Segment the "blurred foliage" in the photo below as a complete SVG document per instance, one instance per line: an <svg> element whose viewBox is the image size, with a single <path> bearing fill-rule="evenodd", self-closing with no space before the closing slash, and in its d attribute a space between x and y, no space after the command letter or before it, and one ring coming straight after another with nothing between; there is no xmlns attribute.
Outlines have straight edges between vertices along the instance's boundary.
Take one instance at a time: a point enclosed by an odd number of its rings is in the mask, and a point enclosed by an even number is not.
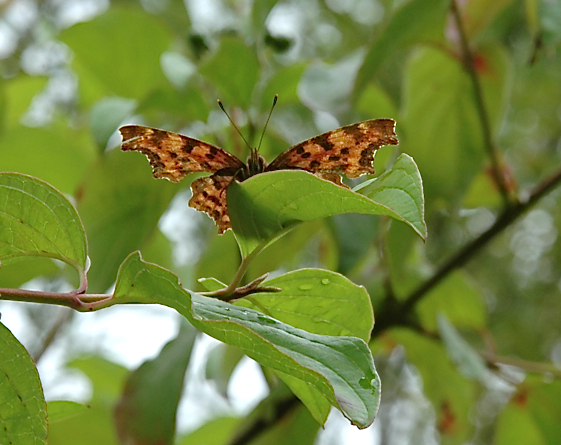
<svg viewBox="0 0 561 445"><path fill-rule="evenodd" d="M180 276L185 286L201 290L195 278L212 276L229 283L241 256L230 232L219 237L210 219L184 210L173 236L157 225L175 195L188 187L189 179L179 186L151 179L149 164L140 156L120 153L116 130L121 124L133 122L176 131L214 143L245 159L247 150L215 103L220 97L250 144L257 145L274 94L281 96L261 145L261 153L269 160L292 144L341 125L381 117L396 119L400 146L380 149L375 166L382 173L402 152L414 157L424 182L429 237L425 243L402 223L368 215L342 215L301 225L260 255L249 269L248 281L267 271L313 266L340 272L369 292L377 319L370 346L376 355L383 389L379 418L373 425L386 443L422 438L423 443L555 444L561 436L561 396L561 298L560 192L555 189L517 219L511 219L483 244L481 235L561 169L561 2L536 0L458 1L465 46L449 0L255 1L154 0L101 2L13 1L0 4L3 21L0 55L0 170L32 174L53 185L75 202L89 238L89 290L102 293L114 283L118 266L131 251L141 250L145 259L169 268ZM272 393L250 415L233 418L218 416L185 437L176 437L177 443L287 443L312 443L319 426L276 378L267 379ZM88 409L50 424L50 445L118 443L113 412L125 389L126 370L94 356L71 364L86 374L94 387ZM451 352L437 321L443 313L490 372L469 376ZM61 269L35 259L1 266L0 286L16 288L38 274L53 278ZM224 348L223 353L230 373L240 357ZM219 374L221 389L229 375ZM400 305L418 295L411 306ZM446 269L452 258L457 266ZM429 284L442 271L441 279Z"/></svg>

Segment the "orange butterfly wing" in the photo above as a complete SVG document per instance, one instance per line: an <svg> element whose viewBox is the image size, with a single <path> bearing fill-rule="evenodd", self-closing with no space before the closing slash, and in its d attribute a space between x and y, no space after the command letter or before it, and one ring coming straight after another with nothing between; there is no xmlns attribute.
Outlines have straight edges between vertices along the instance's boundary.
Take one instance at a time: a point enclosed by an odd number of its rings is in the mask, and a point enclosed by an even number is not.
<svg viewBox="0 0 561 445"><path fill-rule="evenodd" d="M191 138L175 133L148 127L131 125L122 127L119 130L123 138L122 151L139 151L146 155L153 168L153 177L158 178L166 178L173 182L179 182L188 174L196 172L210 172L215 173L224 169L229 169L234 173L239 170L245 168L245 164L229 153L217 147L199 140Z"/></svg>
<svg viewBox="0 0 561 445"><path fill-rule="evenodd" d="M343 174L349 178L355 178L365 174L375 174L373 164L375 152L384 145L394 145L398 143L395 132L395 121L388 119L370 120L347 126L325 133L298 144L282 153L264 170L269 171L284 169L300 169L309 171L334 182L341 184L339 174Z"/></svg>
<svg viewBox="0 0 561 445"><path fill-rule="evenodd" d="M139 151L146 155L153 168L153 177L158 178L166 178L173 182L179 182L188 174L196 172L212 172L213 176L196 179L191 185L193 195L189 202L189 206L206 213L214 219L221 234L231 226L228 214L225 190L233 180L236 174L247 167L237 158L224 150L202 141L171 132L147 127L130 125L122 127L119 130L123 138L122 151Z"/></svg>
<svg viewBox="0 0 561 445"><path fill-rule="evenodd" d="M130 125L119 128L123 138L122 151L139 151L146 155L152 165L154 178L166 178L173 182L180 182L188 173L199 172L212 172L212 176L196 179L191 185L193 195L189 202L190 206L211 216L217 224L219 233L226 231L231 225L227 207L226 190L234 179L242 180L255 173L236 157L219 148L207 143L175 133L147 127ZM306 170L342 186L340 173L352 179L365 174L372 174L376 171L372 165L376 150L385 145L396 145L395 121L388 119L377 119L346 126L317 136L288 149L277 157L265 170L298 169ZM261 172L261 167L255 170Z"/></svg>

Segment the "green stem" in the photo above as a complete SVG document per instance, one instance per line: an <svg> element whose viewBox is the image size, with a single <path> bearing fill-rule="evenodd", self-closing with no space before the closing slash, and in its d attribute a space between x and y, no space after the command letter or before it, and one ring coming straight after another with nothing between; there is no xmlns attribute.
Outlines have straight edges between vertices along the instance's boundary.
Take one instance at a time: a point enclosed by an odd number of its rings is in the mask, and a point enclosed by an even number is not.
<svg viewBox="0 0 561 445"><path fill-rule="evenodd" d="M237 271L229 285L225 288L210 292L199 292L199 294L206 296L215 297L224 300L229 300L228 296L232 295L239 286L252 261L263 248L266 245L262 245L253 250L247 257L243 258Z"/></svg>

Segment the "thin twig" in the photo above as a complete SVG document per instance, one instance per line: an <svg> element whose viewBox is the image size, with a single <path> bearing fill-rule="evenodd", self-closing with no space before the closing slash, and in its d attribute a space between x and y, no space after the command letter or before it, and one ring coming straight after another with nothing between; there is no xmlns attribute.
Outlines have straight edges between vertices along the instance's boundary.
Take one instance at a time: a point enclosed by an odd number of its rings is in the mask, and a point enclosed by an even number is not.
<svg viewBox="0 0 561 445"><path fill-rule="evenodd" d="M60 331L72 318L75 312L69 309L70 308L61 307L57 315L56 319L45 335L41 340L41 343L37 349L33 354L33 361L37 364L46 351L53 342Z"/></svg>
<svg viewBox="0 0 561 445"><path fill-rule="evenodd" d="M501 173L500 164L494 144L490 122L486 106L480 81L475 66L473 58L462 21L460 12L456 0L451 1L451 10L459 35L462 54L465 68L470 78L472 84L475 97L476 106L483 134L485 148L491 161L491 166L493 175L502 197L505 208L510 206L509 194L505 184L503 175Z"/></svg>

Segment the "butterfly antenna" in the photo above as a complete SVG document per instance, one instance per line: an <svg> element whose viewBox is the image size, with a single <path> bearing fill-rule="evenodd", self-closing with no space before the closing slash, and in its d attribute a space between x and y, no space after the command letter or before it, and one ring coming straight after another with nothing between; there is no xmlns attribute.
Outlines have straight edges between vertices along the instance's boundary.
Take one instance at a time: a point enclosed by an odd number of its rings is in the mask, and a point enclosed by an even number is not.
<svg viewBox="0 0 561 445"><path fill-rule="evenodd" d="M267 119L265 124L260 138L259 143L257 147L257 151L259 151L264 135L266 130L273 111L278 99L278 94L275 94L271 108Z"/></svg>
<svg viewBox="0 0 561 445"><path fill-rule="evenodd" d="M217 102L222 111L223 111L229 120L240 136L250 150L250 151L254 151L250 145L237 126L231 118L220 100L218 98Z"/></svg>

